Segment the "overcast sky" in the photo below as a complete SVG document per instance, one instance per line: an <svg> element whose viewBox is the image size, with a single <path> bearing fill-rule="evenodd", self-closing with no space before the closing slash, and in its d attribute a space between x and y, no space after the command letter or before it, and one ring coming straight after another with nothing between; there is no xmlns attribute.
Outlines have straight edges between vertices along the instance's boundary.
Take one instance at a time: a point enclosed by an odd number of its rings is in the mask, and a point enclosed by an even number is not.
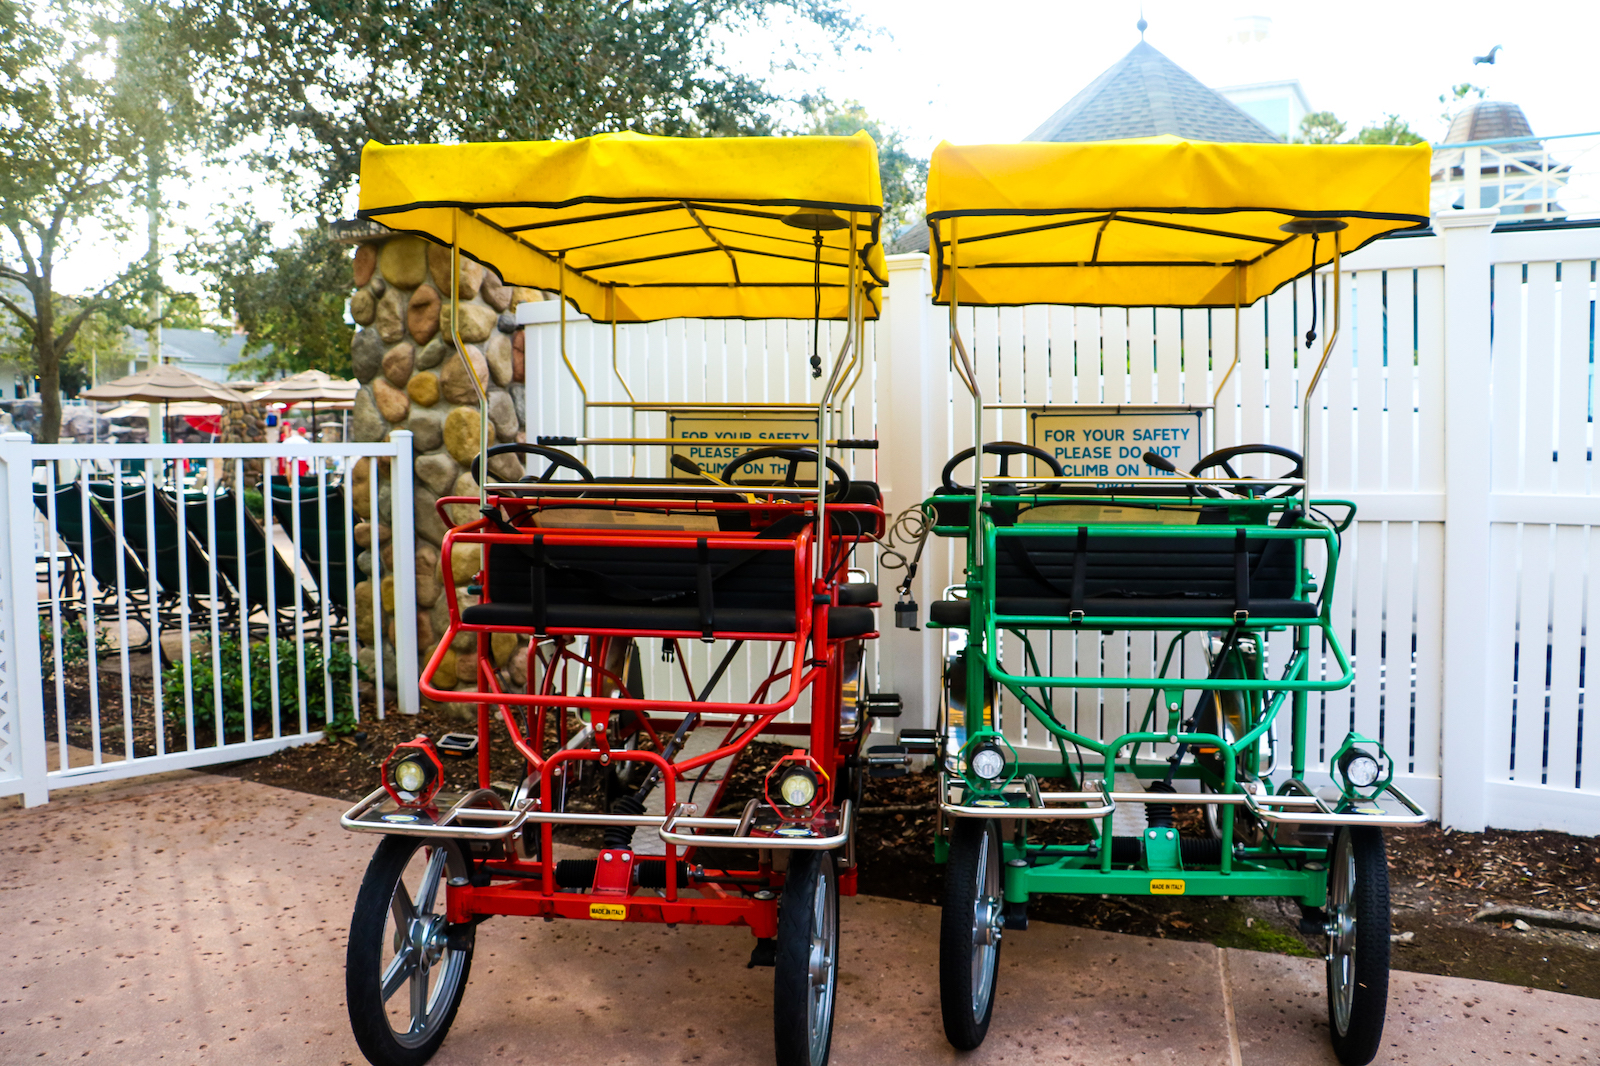
<svg viewBox="0 0 1600 1066"><path fill-rule="evenodd" d="M1332 110L1355 128L1395 111L1430 141L1443 136L1438 96L1454 83L1469 81L1489 88L1491 97L1522 105L1536 134L1600 131L1600 92L1596 92L1596 42L1600 40L1600 4L1592 0L1424 3L1417 0L1345 0L1311 3L1300 0L1148 0L1143 6L1149 42L1210 87L1298 77L1315 110ZM829 61L820 81L834 99L857 98L877 117L903 129L924 152L941 139L969 143L1019 140L1137 43L1138 0L1047 2L1032 0L856 0L856 10L884 30L871 51ZM1270 17L1272 30L1266 46L1241 46L1227 42L1239 16ZM1496 44L1504 46L1493 66L1471 63Z"/></svg>

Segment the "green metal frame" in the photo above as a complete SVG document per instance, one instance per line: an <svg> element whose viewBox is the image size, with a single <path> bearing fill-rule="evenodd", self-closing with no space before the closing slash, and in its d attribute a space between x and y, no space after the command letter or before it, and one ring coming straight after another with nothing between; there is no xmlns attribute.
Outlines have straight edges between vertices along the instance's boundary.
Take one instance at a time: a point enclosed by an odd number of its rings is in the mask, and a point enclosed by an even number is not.
<svg viewBox="0 0 1600 1066"><path fill-rule="evenodd" d="M970 604L964 661L982 668L965 670L966 706L978 720L962 722L961 752L997 731L984 695L991 683L1008 690L1062 749L1060 762L1022 762L999 782L987 785L966 773L964 765L947 766L941 776L941 801L958 792L962 802L993 806L996 817L1018 824L1005 847L1005 899L1018 904L1034 893L1089 893L1135 895L1246 895L1291 897L1310 907L1322 906L1326 894L1325 847L1278 842L1268 831L1259 846L1222 846L1216 863L1185 869L1176 832L1148 829L1137 864L1113 863L1112 814L1087 820L1093 840L1080 846L1027 844L1027 814L1009 815L1008 809L1029 809L1029 800L1002 787L1015 778L1064 777L1080 789L1091 771L1110 783L1118 772L1165 779L1168 765L1139 762L1138 748L1165 742L1215 749L1220 775L1195 758L1172 770L1174 778L1197 779L1222 796L1241 792L1238 769L1253 779L1260 769L1260 740L1273 726L1286 702L1291 706L1290 775L1296 781L1305 774L1309 693L1343 689L1353 682L1353 668L1331 625L1329 595L1337 575L1340 533L1354 515L1349 501L1314 501L1313 507L1346 506L1350 514L1336 526L1304 516L1285 528L1270 522L1300 498L1198 499L1189 494L1129 499L1145 507L1228 506L1230 523L1202 526L1131 523L997 524L992 515L1043 503L1108 503L1108 495L984 496L981 512L974 496L938 496L923 505L973 503L973 525L935 525L934 533L967 540L966 594ZM1218 539L1246 526L1252 539L1284 539L1295 543L1296 600L1308 601L1320 590L1305 568L1304 545L1319 540L1328 552L1316 617L1249 617L1237 622L1228 611L1214 617L1036 616L1001 615L994 610L997 548L1001 537L1073 537L1080 526L1121 538ZM1044 674L1029 633L1039 631L1174 631L1156 678L1124 678ZM1184 678L1168 676L1173 656L1187 635L1236 626L1243 637L1290 629L1294 635L1293 654L1279 679L1265 677L1258 654L1253 676ZM1053 711L1054 690L1109 687L1151 692L1140 729L1111 738L1092 738L1064 726ZM1234 738L1182 729L1184 692L1241 692L1247 708L1247 731ZM1320 633L1341 672L1338 678L1315 680L1309 675L1314 631ZM1026 670L1008 671L997 652L1003 631L1022 640ZM1222 842L1234 842L1235 803L1217 804ZM944 831L936 839L936 860L945 861L948 848ZM1080 751L1079 774L1066 751L1069 743ZM1084 763L1083 751L1099 758Z"/></svg>

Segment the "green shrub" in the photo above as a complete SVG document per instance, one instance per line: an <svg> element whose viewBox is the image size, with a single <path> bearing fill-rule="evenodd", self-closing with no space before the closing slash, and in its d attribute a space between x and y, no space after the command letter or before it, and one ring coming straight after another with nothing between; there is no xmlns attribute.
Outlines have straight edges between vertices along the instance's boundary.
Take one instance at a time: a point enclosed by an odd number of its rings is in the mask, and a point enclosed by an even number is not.
<svg viewBox="0 0 1600 1066"><path fill-rule="evenodd" d="M88 662L88 637L81 619L73 619L66 624L61 633L61 665L64 670L71 670L86 666ZM40 615L39 630L41 666L46 675L53 673L55 668L51 621L48 613ZM96 651L101 661L117 652L109 637L103 630L97 634Z"/></svg>
<svg viewBox="0 0 1600 1066"><path fill-rule="evenodd" d="M356 724L351 708L351 669L353 661L345 645L333 644L325 671L332 684L325 687L321 644L305 643L306 692L300 693L298 663L293 641L278 640L278 721L282 731L298 731L302 704L308 727L334 736L354 733ZM223 726L226 736L242 738L245 724L244 673L239 636L229 633L218 640ZM270 642L260 641L249 644L251 714L257 728L272 721L272 671ZM198 654L191 660L192 700L196 725L214 722L217 684L211 654ZM184 663L178 662L162 671L163 709L169 723L183 723L185 712ZM326 702L330 686L333 700L331 720Z"/></svg>

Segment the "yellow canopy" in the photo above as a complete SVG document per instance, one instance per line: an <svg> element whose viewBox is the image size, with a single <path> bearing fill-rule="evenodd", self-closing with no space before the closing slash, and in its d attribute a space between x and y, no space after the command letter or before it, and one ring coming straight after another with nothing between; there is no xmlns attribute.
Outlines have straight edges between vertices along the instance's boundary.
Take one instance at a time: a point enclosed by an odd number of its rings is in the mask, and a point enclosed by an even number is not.
<svg viewBox="0 0 1600 1066"><path fill-rule="evenodd" d="M1348 226L1336 235L1344 255L1390 232L1424 226L1428 223L1430 146L1330 146L1207 143L1163 138L1142 141L956 146L941 142L931 158L927 199L938 303L949 304L952 247L957 258L960 303L983 305L1065 304L1111 306L1230 307L1259 299L1334 257L1335 233L1287 233L1280 227L1294 220L1336 220Z"/></svg>
<svg viewBox="0 0 1600 1066"><path fill-rule="evenodd" d="M847 220L854 215L867 318L876 318L886 271L879 236L882 202L876 147L870 136L667 139L620 132L568 142L516 142L391 146L368 142L362 154L359 216L447 245L456 237L463 254L492 267L509 283L558 292L562 287L579 310L597 321L643 322L678 317L769 319L813 317L814 228L784 222L800 210L824 209L838 214L841 228L822 231L821 312L826 319L846 319L851 234Z"/></svg>

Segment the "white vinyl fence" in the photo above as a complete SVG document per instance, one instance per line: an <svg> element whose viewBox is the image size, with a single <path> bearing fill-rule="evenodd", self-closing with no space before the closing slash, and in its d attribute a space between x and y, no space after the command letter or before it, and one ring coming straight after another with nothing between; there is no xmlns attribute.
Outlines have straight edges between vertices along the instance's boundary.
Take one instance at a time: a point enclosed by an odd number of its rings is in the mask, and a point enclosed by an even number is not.
<svg viewBox="0 0 1600 1066"><path fill-rule="evenodd" d="M1314 492L1358 504L1358 520L1344 535L1332 618L1358 669L1354 687L1313 699L1310 760L1315 778L1349 729L1380 738L1399 762L1399 782L1456 828L1547 828L1600 833L1600 725L1583 729L1586 639L1600 574L1600 483L1592 474L1595 263L1600 257L1600 226L1492 232L1499 212L1469 209L1439 215L1433 236L1390 238L1345 259L1340 277L1319 273L1318 332L1326 335L1333 285L1342 288L1343 327L1314 405L1310 446ZM1037 307L961 311L961 327L989 402L1012 404L1209 404L1234 355L1234 311ZM913 507L933 488L946 458L970 443L970 402L949 368L945 309L932 307L926 256L894 256L883 318L867 328L869 363L847 406L848 435L878 437L882 451L853 453L846 466L881 483L891 515ZM618 328L614 372L611 328L569 318L568 351L593 400L627 399L622 378L638 401L811 401L820 387L809 377L809 323L685 322ZM1240 366L1228 379L1209 421L1213 447L1263 441L1298 449L1312 281L1303 279L1239 314ZM582 433L581 396L560 358L554 305L531 305L523 321L527 334L530 436ZM878 650L878 686L906 697L904 726L933 724L943 643L935 633L884 629ZM1155 634L1058 635L1048 650L1056 666L1121 676L1149 675L1165 647ZM1143 702L1110 689L1079 692L1072 710L1080 726L1123 727L1143 714ZM923 609L960 575L956 545L931 541L914 592ZM1028 440L1024 411L991 411L985 439ZM595 449L587 457L597 473L627 473L636 459L627 449ZM1020 746L1046 743L1013 705L1002 708L1007 731ZM591 411L589 434L628 436L627 416ZM637 473L661 474L661 451L640 448ZM635 428L640 436L665 435L663 415L643 415ZM1268 640L1269 661L1281 662L1290 642L1280 633ZM885 570L876 576L886 604L901 574ZM1008 636L1004 655L1015 663L1021 647Z"/></svg>
<svg viewBox="0 0 1600 1066"><path fill-rule="evenodd" d="M34 445L24 434L0 438L0 796L21 793L28 804L43 802L52 789L246 758L319 738L330 723L355 723L368 713L382 716L388 694L412 714L417 707L411 434L397 431L386 444ZM390 542L406 548L387 558L377 535L360 548L356 528L376 515L390 516ZM393 588L396 621L387 633L378 589ZM391 464L393 479L376 477L380 459Z"/></svg>

